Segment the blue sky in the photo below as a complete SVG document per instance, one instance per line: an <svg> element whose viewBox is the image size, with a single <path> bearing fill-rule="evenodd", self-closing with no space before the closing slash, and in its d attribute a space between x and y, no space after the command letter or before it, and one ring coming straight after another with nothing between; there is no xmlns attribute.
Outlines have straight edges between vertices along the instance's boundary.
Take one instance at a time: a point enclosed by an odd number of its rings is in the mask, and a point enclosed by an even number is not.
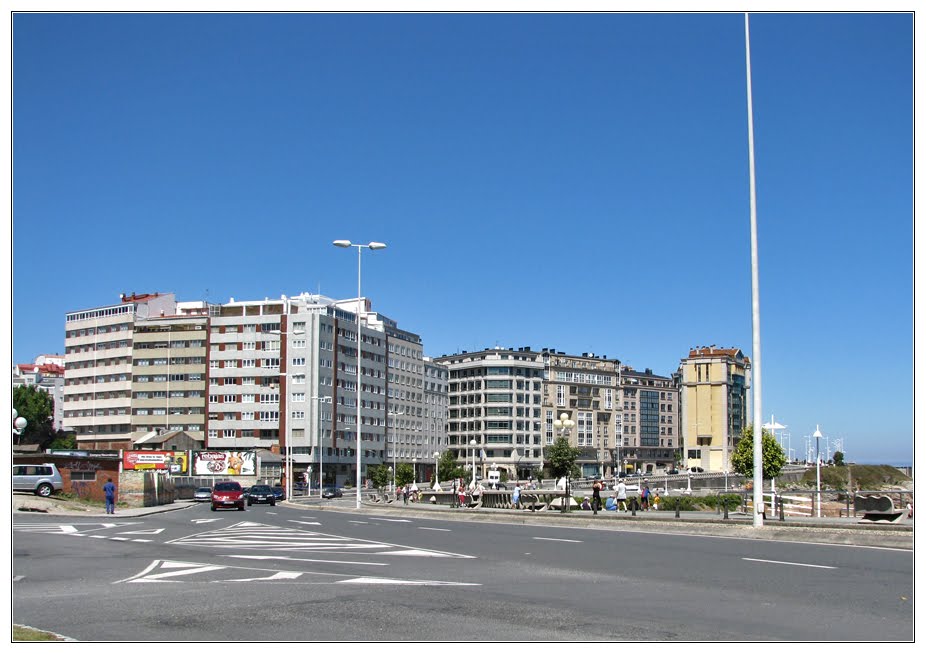
<svg viewBox="0 0 926 654"><path fill-rule="evenodd" d="M331 240L384 241L388 249L363 256L363 291L377 310L422 336L429 356L500 346L600 353L669 376L692 346L714 344L752 350L744 26L742 14L521 14L18 14L13 19L13 361L63 350L64 312L116 302L121 292L174 292L179 299L221 302L319 291L334 298L356 295L356 251L333 248ZM751 22L759 234L763 412L788 426L795 450L819 423L824 434L841 439L850 460L910 462L913 450L913 17L907 14L753 14Z"/></svg>

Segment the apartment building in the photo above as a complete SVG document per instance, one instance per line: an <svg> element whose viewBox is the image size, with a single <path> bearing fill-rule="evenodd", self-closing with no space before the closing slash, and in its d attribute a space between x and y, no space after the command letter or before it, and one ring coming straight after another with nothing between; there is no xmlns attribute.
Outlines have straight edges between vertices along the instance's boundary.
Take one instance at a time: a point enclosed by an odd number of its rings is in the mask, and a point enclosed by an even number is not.
<svg viewBox="0 0 926 654"><path fill-rule="evenodd" d="M622 465L626 472L638 471L645 474L672 469L677 466L676 457L681 443L680 404L680 390L677 376L667 377L654 374L652 370L637 371L628 366L622 366L620 374L620 391L622 415L619 426L621 437L613 453L616 470Z"/></svg>
<svg viewBox="0 0 926 654"><path fill-rule="evenodd" d="M564 432L554 428L554 421L564 414L576 424L567 434L571 444L581 450L576 462L583 476L603 475L608 476L614 473L615 461L612 452L619 442L622 416L619 394L620 361L591 353L584 353L580 356L544 349L543 354L547 371L544 389L544 441L547 448Z"/></svg>
<svg viewBox="0 0 926 654"><path fill-rule="evenodd" d="M730 455L742 436L744 427L749 424L751 408L748 401L748 392L751 385L751 363L740 349L711 346L692 347L687 358L681 360L680 368L684 454L687 465L701 467L708 471L730 471Z"/></svg>
<svg viewBox="0 0 926 654"><path fill-rule="evenodd" d="M132 345L131 428L133 442L152 432L167 432L180 431L203 434L206 426L207 391L208 317L201 315L161 315L134 322Z"/></svg>
<svg viewBox="0 0 926 654"><path fill-rule="evenodd" d="M526 476L531 469L536 476L542 463L543 382L546 366L544 354L525 347L516 350L498 347L477 352L440 356L434 360L448 368L448 391L447 446L462 464L474 459L484 477L487 470L504 468L512 478L520 471Z"/></svg>
<svg viewBox="0 0 926 654"><path fill-rule="evenodd" d="M100 307L67 313L65 317L65 376L63 430L74 432L80 449L118 449L131 448L132 440L133 343L136 323L149 318L175 314L176 304L173 294L134 294L130 296L122 295L119 303Z"/></svg>

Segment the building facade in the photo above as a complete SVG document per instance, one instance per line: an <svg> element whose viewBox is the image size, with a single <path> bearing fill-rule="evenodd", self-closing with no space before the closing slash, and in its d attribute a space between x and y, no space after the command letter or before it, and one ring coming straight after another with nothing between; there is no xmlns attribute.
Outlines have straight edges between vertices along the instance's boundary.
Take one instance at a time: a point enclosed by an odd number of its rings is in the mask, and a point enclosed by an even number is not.
<svg viewBox="0 0 926 654"><path fill-rule="evenodd" d="M691 349L687 358L681 360L679 371L682 399L683 452L687 467L700 467L707 471L729 472L732 451L742 436L743 430L750 420L749 390L751 386L751 363L740 349L705 346Z"/></svg>
<svg viewBox="0 0 926 654"><path fill-rule="evenodd" d="M640 372L624 365L621 370L620 381L620 392L622 415L619 426L621 438L613 453L617 468L629 473L636 472L647 474L675 469L679 458L682 426L680 422L681 408L678 378L655 375L650 368Z"/></svg>

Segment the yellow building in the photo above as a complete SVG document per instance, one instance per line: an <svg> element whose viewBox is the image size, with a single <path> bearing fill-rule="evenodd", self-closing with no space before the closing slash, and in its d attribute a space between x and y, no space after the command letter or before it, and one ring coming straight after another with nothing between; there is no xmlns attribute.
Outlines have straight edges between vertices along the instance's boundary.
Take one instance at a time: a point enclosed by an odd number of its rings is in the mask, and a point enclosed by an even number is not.
<svg viewBox="0 0 926 654"><path fill-rule="evenodd" d="M691 349L689 356L681 361L682 426L683 430L684 459L689 467L700 467L707 471L720 472L729 471L732 452L742 435L744 427L749 424L751 409L748 399L748 392L751 386L751 363L740 349L708 346Z"/></svg>

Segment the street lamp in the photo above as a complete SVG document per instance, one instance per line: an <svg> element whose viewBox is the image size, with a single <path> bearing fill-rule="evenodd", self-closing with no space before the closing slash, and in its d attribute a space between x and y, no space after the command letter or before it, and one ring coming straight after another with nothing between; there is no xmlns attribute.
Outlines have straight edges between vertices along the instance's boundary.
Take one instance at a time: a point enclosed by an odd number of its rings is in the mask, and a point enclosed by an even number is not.
<svg viewBox="0 0 926 654"><path fill-rule="evenodd" d="M312 400L318 401L319 405L317 410L318 414L316 439L319 476L319 492L321 499L323 492L323 452L321 410L321 404L332 399L331 396L312 396ZM309 490L308 495L312 495Z"/></svg>
<svg viewBox="0 0 926 654"><path fill-rule="evenodd" d="M435 480L433 486L433 490L440 490L439 479L439 464L440 454L439 450L434 452L435 464Z"/></svg>
<svg viewBox="0 0 926 654"><path fill-rule="evenodd" d="M391 444L392 446L392 455L393 485L393 489L395 492L396 484L395 474L396 466L396 444L394 439ZM387 412L386 430L387 432L386 437L388 442L389 421L388 418L390 416L396 416L405 415L405 412Z"/></svg>
<svg viewBox="0 0 926 654"><path fill-rule="evenodd" d="M476 482L476 473L475 454L475 450L477 445L477 441L473 438L470 442L472 453L472 487L475 488Z"/></svg>
<svg viewBox="0 0 926 654"><path fill-rule="evenodd" d="M560 430L560 436L565 438L570 430L575 426L575 422L569 418L569 415L564 411L553 423L554 428ZM569 511L569 473L567 469L565 476L565 495L563 501L562 513L565 513Z"/></svg>
<svg viewBox="0 0 926 654"><path fill-rule="evenodd" d="M816 509L817 518L821 518L821 489L820 468L819 445L822 435L819 429L819 425L818 424L813 436L816 441L816 475L817 497L817 511Z"/></svg>
<svg viewBox="0 0 926 654"><path fill-rule="evenodd" d="M12 412L12 433L18 437L21 436L27 425L28 421L24 417L20 417L15 407Z"/></svg>
<svg viewBox="0 0 926 654"><path fill-rule="evenodd" d="M358 282L357 305L357 357L356 361L357 373L357 413L356 436L356 508L360 510L361 502L361 444L362 440L361 391L362 348L361 315L362 311L361 304L362 300L361 287L361 254L364 247L373 250L382 249L386 247L385 243L373 242L366 244L355 244L348 240L336 240L332 243L337 247L346 248L353 247L357 248L358 256Z"/></svg>
<svg viewBox="0 0 926 654"><path fill-rule="evenodd" d="M413 457L413 481L416 485L417 481L417 456Z"/></svg>

